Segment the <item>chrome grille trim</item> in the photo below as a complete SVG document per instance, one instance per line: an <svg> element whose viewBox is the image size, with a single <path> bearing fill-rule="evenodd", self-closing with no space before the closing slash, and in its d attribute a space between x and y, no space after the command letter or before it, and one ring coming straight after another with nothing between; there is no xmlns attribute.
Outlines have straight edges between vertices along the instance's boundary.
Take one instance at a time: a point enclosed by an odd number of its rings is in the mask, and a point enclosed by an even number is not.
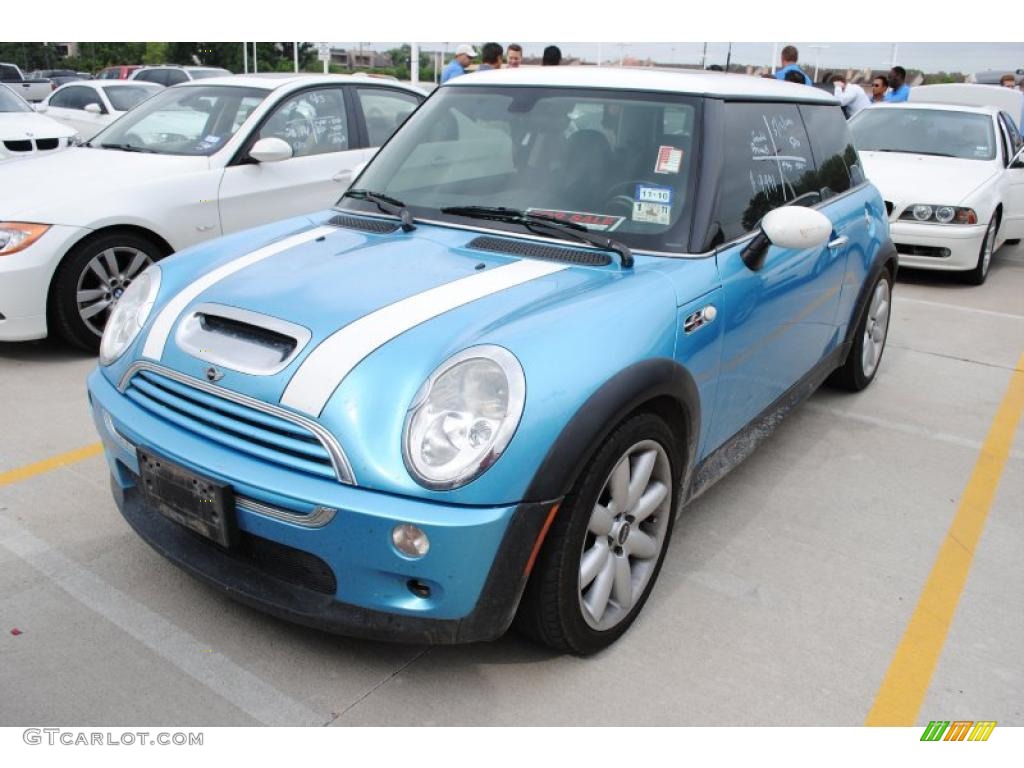
<svg viewBox="0 0 1024 768"><path fill-rule="evenodd" d="M236 507L278 520L309 528L320 528L332 521L337 513L337 509L321 506L316 506L310 514L301 514L292 512L262 503L246 497L236 497Z"/></svg>
<svg viewBox="0 0 1024 768"><path fill-rule="evenodd" d="M118 385L118 390L123 394L127 389L133 377L141 371L149 371L166 377L209 394L290 422L306 430L314 435L329 455L334 473L340 482L350 485L357 485L350 463L335 437L321 425L313 420L295 413L229 390L147 361L137 361L126 370Z"/></svg>

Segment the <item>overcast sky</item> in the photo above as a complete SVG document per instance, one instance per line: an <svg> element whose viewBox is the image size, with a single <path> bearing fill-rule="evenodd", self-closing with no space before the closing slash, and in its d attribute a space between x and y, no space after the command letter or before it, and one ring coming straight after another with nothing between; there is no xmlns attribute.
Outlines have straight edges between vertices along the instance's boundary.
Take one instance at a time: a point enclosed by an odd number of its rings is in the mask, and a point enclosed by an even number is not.
<svg viewBox="0 0 1024 768"><path fill-rule="evenodd" d="M812 69L819 58L822 68L888 68L893 63L894 45L897 62L907 68L931 72L944 71L969 73L989 69L1012 71L1024 67L1024 43L809 43L798 43L801 63ZM661 63L700 63L704 43L560 43L552 41L562 49L563 55L580 57L588 61L596 61L599 51L604 60L617 62L620 55L654 59ZM768 65L772 57L773 43L733 43L732 58L734 63ZM725 64L728 43L707 43L707 64ZM522 43L526 54L539 56L547 43ZM402 43L363 43L364 48L383 49L396 47ZM446 43L419 43L425 49L442 49ZM358 47L359 43L333 43L341 47ZM461 41L447 43L449 52ZM512 42L498 39L502 45Z"/></svg>

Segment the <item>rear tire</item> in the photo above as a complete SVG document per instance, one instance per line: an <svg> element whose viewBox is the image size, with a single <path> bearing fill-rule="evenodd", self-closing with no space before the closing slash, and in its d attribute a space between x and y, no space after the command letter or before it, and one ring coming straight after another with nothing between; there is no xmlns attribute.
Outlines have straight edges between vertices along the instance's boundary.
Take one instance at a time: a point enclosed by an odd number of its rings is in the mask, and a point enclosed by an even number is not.
<svg viewBox="0 0 1024 768"><path fill-rule="evenodd" d="M563 501L545 541L518 610L515 625L518 630L556 650L581 655L593 654L617 640L633 623L648 598L659 573L670 538L677 502L681 461L676 448L676 438L662 419L650 413L641 413L626 420L610 434Z"/></svg>
<svg viewBox="0 0 1024 768"><path fill-rule="evenodd" d="M97 352L107 319L124 289L148 266L166 255L163 249L149 238L129 232L112 232L76 245L65 257L56 273L53 290L53 319L56 331L71 344L88 351Z"/></svg>
<svg viewBox="0 0 1024 768"><path fill-rule="evenodd" d="M990 268L992 257L994 253L996 235L998 224L997 220L994 216L989 224L982 242L976 267L964 274L964 281L972 285L981 285L986 281Z"/></svg>
<svg viewBox="0 0 1024 768"><path fill-rule="evenodd" d="M828 384L851 391L860 391L867 387L874 378L880 365L886 342L891 311L892 279L891 273L885 267L872 288L867 306L855 332L853 345L843 366L835 370L828 380Z"/></svg>

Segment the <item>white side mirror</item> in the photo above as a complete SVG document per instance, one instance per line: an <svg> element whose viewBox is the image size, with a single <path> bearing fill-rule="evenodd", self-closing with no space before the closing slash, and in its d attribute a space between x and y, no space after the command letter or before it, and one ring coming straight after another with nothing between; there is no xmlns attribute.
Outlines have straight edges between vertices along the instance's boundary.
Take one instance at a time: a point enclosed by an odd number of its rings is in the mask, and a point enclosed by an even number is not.
<svg viewBox="0 0 1024 768"><path fill-rule="evenodd" d="M293 154L292 148L288 143L281 139L276 137L270 137L258 140L249 152L249 156L253 159L261 163L277 162L291 158Z"/></svg>
<svg viewBox="0 0 1024 768"><path fill-rule="evenodd" d="M84 107L84 111L89 113L98 115L102 113L102 110L99 104L95 103L89 103Z"/></svg>
<svg viewBox="0 0 1024 768"><path fill-rule="evenodd" d="M783 248L806 249L826 244L832 231L832 222L820 211L800 206L784 206L771 211L762 219L761 228L772 244Z"/></svg>

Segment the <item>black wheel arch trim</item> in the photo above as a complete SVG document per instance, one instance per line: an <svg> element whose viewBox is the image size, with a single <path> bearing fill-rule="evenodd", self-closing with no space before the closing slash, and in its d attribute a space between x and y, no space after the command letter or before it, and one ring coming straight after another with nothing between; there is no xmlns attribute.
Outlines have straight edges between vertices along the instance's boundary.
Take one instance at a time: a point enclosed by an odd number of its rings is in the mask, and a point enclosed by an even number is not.
<svg viewBox="0 0 1024 768"><path fill-rule="evenodd" d="M633 364L614 375L586 400L562 430L548 451L534 475L524 496L526 502L563 497L568 493L584 467L614 428L632 413L651 405L669 402L677 406L683 417L683 424L669 423L669 427L680 437L679 449L683 464L680 481L685 488L693 465L700 428L701 411L698 389L690 372L676 360L669 358L653 358Z"/></svg>

